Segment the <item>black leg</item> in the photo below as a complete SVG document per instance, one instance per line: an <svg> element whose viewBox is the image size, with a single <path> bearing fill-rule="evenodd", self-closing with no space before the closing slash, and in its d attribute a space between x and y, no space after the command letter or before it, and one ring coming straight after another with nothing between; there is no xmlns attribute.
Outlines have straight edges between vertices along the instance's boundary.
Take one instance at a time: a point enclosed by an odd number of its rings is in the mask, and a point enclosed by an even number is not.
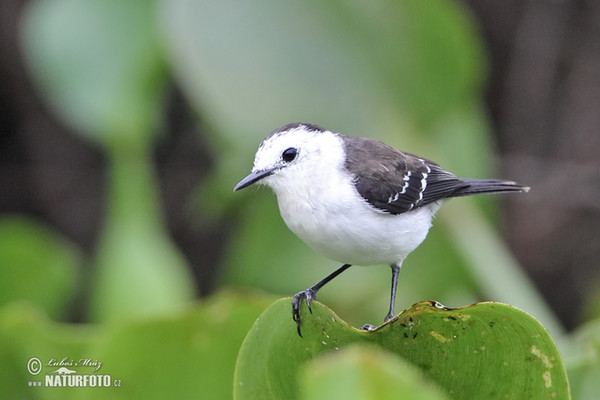
<svg viewBox="0 0 600 400"><path fill-rule="evenodd" d="M389 311L383 322L386 322L393 318L394 314L395 301L398 275L400 268L401 264L391 264L392 274L391 295Z"/></svg>
<svg viewBox="0 0 600 400"><path fill-rule="evenodd" d="M313 286L307 289L296 294L293 298L292 304L292 308L293 320L296 321L298 334L302 337L301 332L301 325L300 306L304 298L310 312L312 312L310 306L312 300L316 300L316 295L318 291L325 285L347 269L352 265L348 264L344 264L339 268L319 282Z"/></svg>

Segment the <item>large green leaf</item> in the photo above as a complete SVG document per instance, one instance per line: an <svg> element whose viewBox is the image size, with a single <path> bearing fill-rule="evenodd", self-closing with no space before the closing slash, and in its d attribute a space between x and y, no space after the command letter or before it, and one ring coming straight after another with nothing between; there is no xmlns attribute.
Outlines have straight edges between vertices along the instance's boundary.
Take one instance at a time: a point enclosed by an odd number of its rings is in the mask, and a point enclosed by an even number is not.
<svg viewBox="0 0 600 400"><path fill-rule="evenodd" d="M261 315L247 336L241 348L236 368L235 393L237 400L258 398L291 399L298 398L297 371L309 360L322 353L336 351L352 343L372 343L397 354L420 368L428 377L436 382L454 399L486 399L521 398L526 399L569 398L568 380L557 347L548 333L533 317L511 306L499 303L487 302L450 310L435 302L419 302L371 333L350 327L330 310L319 303L314 303L312 315L303 307L302 338L297 335L291 316L290 299L282 299L275 303Z"/></svg>
<svg viewBox="0 0 600 400"><path fill-rule="evenodd" d="M111 375L122 380L122 387L109 389L113 399L164 399L173 396L174 390L181 398L226 399L231 397L232 390L231 383L238 351L246 333L256 318L267 305L266 297L244 296L224 292L190 310L167 317L136 321L110 329L89 351L103 361ZM88 399L106 399L106 393L99 391L88 391Z"/></svg>
<svg viewBox="0 0 600 400"><path fill-rule="evenodd" d="M186 0L163 0L161 13L165 29L166 45L176 76L191 99L224 136L233 139L230 145L242 149L247 142L245 135L264 135L275 124L299 120L335 124L332 128L365 135L373 134L405 117L412 122L431 123L457 105L474 102L483 77L482 52L477 34L464 9L449 0L388 0L375 3L367 1L317 1L294 2L290 0L241 2L233 0L194 1Z"/></svg>
<svg viewBox="0 0 600 400"><path fill-rule="evenodd" d="M147 318L134 318L102 325L78 325L57 323L48 319L46 315L30 305L16 303L0 308L0 386L3 398L20 399L161 399L173 397L175 392L178 398L215 399L231 399L233 374L238 351L246 333L258 316L273 299L262 296L221 291L206 301L167 316ZM46 376L55 377L57 366L49 366L48 362L53 359L59 362L65 358L69 369L76 371L75 375L109 375L111 387L44 387ZM40 373L34 376L28 372L28 361L35 357L41 361ZM42 387L28 385L28 381L42 381ZM96 365L84 365L86 359Z"/></svg>

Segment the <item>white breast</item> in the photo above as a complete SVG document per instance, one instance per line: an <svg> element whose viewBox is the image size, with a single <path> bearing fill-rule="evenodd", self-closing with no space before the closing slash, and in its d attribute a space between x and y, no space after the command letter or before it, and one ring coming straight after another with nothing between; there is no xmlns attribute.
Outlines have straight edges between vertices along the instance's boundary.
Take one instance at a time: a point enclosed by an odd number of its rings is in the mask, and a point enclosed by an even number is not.
<svg viewBox="0 0 600 400"><path fill-rule="evenodd" d="M432 204L412 211L397 215L385 214L372 210L367 204L358 213L356 206L347 206L339 205L332 207L319 202L315 202L299 207L296 202L290 202L280 196L279 203L281 214L288 227L306 243L320 253L339 262L359 265L388 264L399 262L420 245L425 238L431 225L431 220L440 205Z"/></svg>

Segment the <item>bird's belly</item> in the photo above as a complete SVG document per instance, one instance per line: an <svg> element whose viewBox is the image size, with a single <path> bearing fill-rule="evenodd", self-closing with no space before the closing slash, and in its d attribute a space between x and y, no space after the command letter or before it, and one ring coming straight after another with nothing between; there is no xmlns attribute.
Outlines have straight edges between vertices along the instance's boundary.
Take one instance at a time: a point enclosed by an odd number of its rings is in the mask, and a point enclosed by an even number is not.
<svg viewBox="0 0 600 400"><path fill-rule="evenodd" d="M368 205L357 211L355 206L351 212L340 205L334 208L325 209L317 207L297 207L293 210L288 209L280 203L281 214L288 227L307 244L318 252L327 257L340 262L359 265L388 264L400 262L411 252L423 242L431 225L432 218L440 204L434 204L401 214L395 215L375 211Z"/></svg>

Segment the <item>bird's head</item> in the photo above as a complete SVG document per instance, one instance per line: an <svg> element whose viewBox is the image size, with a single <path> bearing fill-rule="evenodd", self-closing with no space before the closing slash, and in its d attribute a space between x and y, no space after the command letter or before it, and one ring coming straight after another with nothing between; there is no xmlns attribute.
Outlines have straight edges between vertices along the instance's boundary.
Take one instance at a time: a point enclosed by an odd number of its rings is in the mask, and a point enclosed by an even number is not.
<svg viewBox="0 0 600 400"><path fill-rule="evenodd" d="M268 135L258 148L251 173L243 179L235 186L234 191L240 190L254 183L260 183L268 185L276 191L287 188L291 185L302 186L316 180L318 176L331 167L330 163L336 163L343 159L343 150L339 140L335 134L316 125L301 123L287 124Z"/></svg>

